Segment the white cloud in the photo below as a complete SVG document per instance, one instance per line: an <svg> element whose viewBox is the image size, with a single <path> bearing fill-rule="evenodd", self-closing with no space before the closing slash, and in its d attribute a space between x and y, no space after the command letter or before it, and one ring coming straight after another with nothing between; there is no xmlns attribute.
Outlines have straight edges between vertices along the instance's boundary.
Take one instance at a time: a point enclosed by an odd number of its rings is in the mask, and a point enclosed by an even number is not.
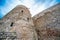
<svg viewBox="0 0 60 40"><path fill-rule="evenodd" d="M20 0L20 2L23 2L18 4L22 4L28 7L29 8L31 9L29 9L32 15L33 16L37 14L47 8L53 5L55 5L53 4L57 1L55 0L48 0L50 1L45 0L44 4L43 2L41 3L39 3L34 0ZM41 0L41 1L42 1L43 0Z"/></svg>
<svg viewBox="0 0 60 40"><path fill-rule="evenodd" d="M3 7L1 9L2 14L5 15L10 11L17 5L18 5L19 1L18 0L14 1L14 0L13 1L11 0L9 4L9 0L7 2L6 0L6 5ZM17 4L17 2L18 2L18 3Z"/></svg>
<svg viewBox="0 0 60 40"><path fill-rule="evenodd" d="M3 9L2 7L2 11L4 15L14 8L15 6L20 5L24 5L29 8L30 11L32 15L33 16L37 14L47 8L55 4L56 4L56 0L45 0L45 2L39 3L38 3L34 0L13 0L11 4L7 4ZM6 9L7 9L7 10L6 11Z"/></svg>
<svg viewBox="0 0 60 40"><path fill-rule="evenodd" d="M32 16L33 16L46 9L54 5L55 3L56 5L56 0L52 0L48 1L46 0L43 4L43 1L41 4L37 4L33 5L30 9Z"/></svg>
<svg viewBox="0 0 60 40"><path fill-rule="evenodd" d="M34 0L20 0L21 3L20 4L27 6L29 8L33 6L34 2Z"/></svg>

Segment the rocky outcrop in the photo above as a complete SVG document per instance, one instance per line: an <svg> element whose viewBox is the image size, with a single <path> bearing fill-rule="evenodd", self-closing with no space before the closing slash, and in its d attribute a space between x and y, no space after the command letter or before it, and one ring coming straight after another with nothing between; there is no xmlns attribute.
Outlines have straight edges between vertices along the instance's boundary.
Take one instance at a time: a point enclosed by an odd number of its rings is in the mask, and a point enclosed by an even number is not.
<svg viewBox="0 0 60 40"><path fill-rule="evenodd" d="M58 4L54 6L45 10L33 17L34 23L37 33L39 37L39 40L60 40L60 4Z"/></svg>

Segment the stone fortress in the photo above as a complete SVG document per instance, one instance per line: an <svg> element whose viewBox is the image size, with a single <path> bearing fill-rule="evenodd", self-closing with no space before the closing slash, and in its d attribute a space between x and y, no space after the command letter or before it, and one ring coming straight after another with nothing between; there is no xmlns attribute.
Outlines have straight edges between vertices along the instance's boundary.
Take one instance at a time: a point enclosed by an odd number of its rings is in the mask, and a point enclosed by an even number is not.
<svg viewBox="0 0 60 40"><path fill-rule="evenodd" d="M0 20L0 35L1 35L1 31L2 33L2 37L3 38L4 34L7 34L4 36L8 35L10 36L5 38L7 39L2 39L1 39L1 36L0 38L0 40L56 40L60 40L60 3L58 4L57 4L43 11L32 17L31 16L30 12L27 7L23 6L24 5L19 5L17 6L6 15L1 19ZM10 37L13 36L13 38ZM5 33L5 32L6 32L7 33ZM13 34L13 32L14 32L14 33ZM12 39L9 39L10 38ZM15 39L15 38L16 38L17 39Z"/></svg>

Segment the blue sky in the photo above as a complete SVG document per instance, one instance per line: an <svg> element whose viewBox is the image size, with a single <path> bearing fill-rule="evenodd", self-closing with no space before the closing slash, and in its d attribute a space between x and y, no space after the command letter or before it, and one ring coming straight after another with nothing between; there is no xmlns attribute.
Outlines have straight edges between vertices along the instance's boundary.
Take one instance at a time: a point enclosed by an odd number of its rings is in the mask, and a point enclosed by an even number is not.
<svg viewBox="0 0 60 40"><path fill-rule="evenodd" d="M7 14L9 12L15 7L18 5L24 5L29 8L30 12L32 15L33 16L46 9L58 3L60 3L60 0L0 0L0 18L1 18Z"/></svg>

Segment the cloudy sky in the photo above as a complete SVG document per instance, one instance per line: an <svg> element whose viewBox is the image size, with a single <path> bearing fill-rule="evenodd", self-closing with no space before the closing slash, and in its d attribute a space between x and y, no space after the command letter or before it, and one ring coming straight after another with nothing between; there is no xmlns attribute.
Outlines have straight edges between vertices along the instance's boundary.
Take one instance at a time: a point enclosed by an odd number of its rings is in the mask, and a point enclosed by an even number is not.
<svg viewBox="0 0 60 40"><path fill-rule="evenodd" d="M42 11L58 3L60 3L60 0L0 0L0 18L1 18L9 12L15 7L18 5L24 5L29 8L30 11L32 15L33 16Z"/></svg>

